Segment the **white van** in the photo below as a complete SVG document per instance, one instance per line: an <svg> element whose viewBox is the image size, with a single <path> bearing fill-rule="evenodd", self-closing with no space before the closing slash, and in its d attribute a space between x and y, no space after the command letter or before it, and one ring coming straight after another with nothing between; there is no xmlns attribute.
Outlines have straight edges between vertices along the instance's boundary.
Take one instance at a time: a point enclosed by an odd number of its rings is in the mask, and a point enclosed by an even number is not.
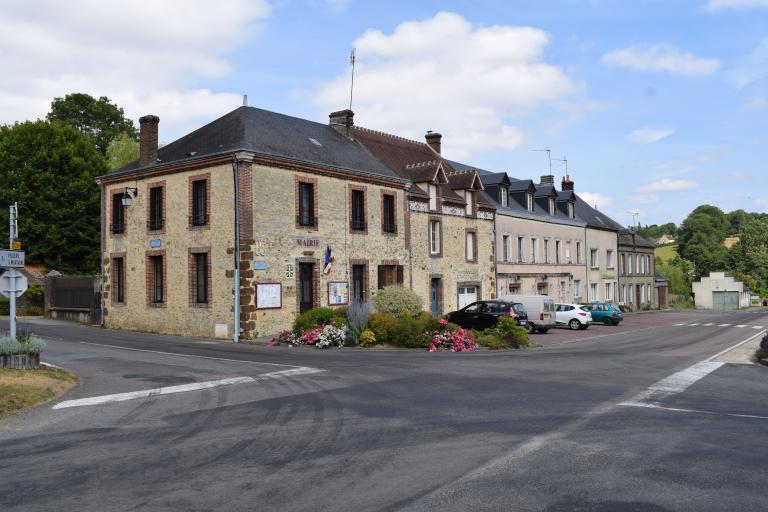
<svg viewBox="0 0 768 512"><path fill-rule="evenodd" d="M545 333L556 325L555 306L554 300L551 297L543 295L506 295L499 298L502 300L521 303L525 306L528 316L528 329L529 333Z"/></svg>

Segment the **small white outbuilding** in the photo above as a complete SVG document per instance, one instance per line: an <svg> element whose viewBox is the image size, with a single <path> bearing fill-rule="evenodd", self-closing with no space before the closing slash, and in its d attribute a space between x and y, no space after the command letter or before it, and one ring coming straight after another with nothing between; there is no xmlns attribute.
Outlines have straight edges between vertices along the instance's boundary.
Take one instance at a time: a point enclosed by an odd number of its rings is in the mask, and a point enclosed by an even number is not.
<svg viewBox="0 0 768 512"><path fill-rule="evenodd" d="M731 274L723 272L711 272L709 276L703 277L700 281L692 283L692 288L695 300L695 305L697 309L711 309L723 311L733 310L750 307L751 303L751 294L749 289L740 281L734 278Z"/></svg>

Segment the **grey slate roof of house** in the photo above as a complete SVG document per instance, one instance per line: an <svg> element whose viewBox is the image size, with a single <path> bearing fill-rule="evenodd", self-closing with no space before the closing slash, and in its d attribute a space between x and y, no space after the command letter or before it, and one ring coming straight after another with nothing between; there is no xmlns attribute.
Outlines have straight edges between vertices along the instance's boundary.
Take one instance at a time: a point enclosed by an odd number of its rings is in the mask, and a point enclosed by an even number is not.
<svg viewBox="0 0 768 512"><path fill-rule="evenodd" d="M628 229L624 228L619 234L619 245L630 246L635 246L649 248L653 249L655 245L633 232Z"/></svg>
<svg viewBox="0 0 768 512"><path fill-rule="evenodd" d="M588 227L605 230L619 231L625 228L591 206L579 196L576 193L576 215L586 223Z"/></svg>
<svg viewBox="0 0 768 512"><path fill-rule="evenodd" d="M355 142L346 138L328 125L252 107L242 106L202 127L159 149L158 153L159 165L179 161L197 159L201 157L243 150L270 156L281 157L312 164L342 169L368 175L405 181ZM139 169L138 160L111 174L110 176Z"/></svg>

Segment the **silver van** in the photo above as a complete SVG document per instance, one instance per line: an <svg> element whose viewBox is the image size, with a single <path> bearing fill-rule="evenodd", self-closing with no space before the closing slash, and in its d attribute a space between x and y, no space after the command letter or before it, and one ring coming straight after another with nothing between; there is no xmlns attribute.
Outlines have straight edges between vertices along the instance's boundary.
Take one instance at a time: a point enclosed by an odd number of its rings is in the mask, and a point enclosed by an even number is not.
<svg viewBox="0 0 768 512"><path fill-rule="evenodd" d="M528 317L528 329L529 333L545 333L556 325L555 307L555 303L552 297L544 295L506 295L499 298L502 300L522 303L527 311Z"/></svg>

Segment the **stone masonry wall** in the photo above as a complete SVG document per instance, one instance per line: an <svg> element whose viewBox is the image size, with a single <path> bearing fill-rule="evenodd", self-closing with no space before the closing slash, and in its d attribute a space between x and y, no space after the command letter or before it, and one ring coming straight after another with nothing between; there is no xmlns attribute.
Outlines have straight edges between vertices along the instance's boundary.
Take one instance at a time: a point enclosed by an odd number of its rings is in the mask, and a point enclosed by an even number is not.
<svg viewBox="0 0 768 512"><path fill-rule="evenodd" d="M227 164L200 170L195 170L106 186L106 224L111 223L112 193L124 191L126 186L138 188L138 195L125 210L126 228L123 234L111 234L108 228L105 234L105 282L106 326L112 328L211 337L215 336L215 326L219 324L219 334L223 334L222 327L226 326L226 337L233 334L232 294L233 283L230 277L234 264L231 245L234 239L233 185L231 165ZM200 252L210 248L210 297L208 306L190 305L189 249ZM190 192L189 177L210 174L209 188L210 206L209 225L203 229L190 227L189 216ZM161 253L165 255L165 303L160 307L147 303L147 255ZM149 187L159 182L165 182L165 222L162 230L148 231ZM125 304L114 304L111 297L114 277L111 267L112 258L117 255L125 255Z"/></svg>

